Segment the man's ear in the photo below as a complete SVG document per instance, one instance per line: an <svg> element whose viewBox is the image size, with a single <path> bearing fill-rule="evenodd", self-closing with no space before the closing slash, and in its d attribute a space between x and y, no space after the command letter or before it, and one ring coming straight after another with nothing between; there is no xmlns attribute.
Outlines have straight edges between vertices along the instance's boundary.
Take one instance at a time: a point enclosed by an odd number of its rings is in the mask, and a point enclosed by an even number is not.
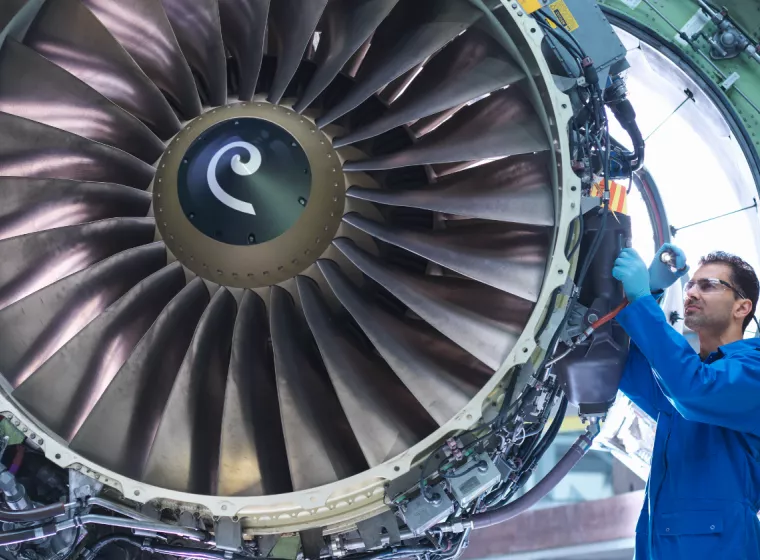
<svg viewBox="0 0 760 560"><path fill-rule="evenodd" d="M752 313L753 307L751 300L747 299L737 300L734 310L734 315L737 319L741 319L742 323L746 317Z"/></svg>

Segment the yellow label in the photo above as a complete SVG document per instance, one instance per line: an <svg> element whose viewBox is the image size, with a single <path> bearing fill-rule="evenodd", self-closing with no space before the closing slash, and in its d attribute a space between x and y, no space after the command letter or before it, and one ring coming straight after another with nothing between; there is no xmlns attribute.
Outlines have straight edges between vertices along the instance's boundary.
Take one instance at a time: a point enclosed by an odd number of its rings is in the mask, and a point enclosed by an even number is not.
<svg viewBox="0 0 760 560"><path fill-rule="evenodd" d="M579 26L576 20L567 6L564 0L558 0L549 5L549 9L551 10L553 18L569 32L575 31ZM550 22L547 22L553 27L557 27Z"/></svg>
<svg viewBox="0 0 760 560"><path fill-rule="evenodd" d="M540 0L518 0L522 8L525 12L529 14L537 11L542 8L542 4Z"/></svg>

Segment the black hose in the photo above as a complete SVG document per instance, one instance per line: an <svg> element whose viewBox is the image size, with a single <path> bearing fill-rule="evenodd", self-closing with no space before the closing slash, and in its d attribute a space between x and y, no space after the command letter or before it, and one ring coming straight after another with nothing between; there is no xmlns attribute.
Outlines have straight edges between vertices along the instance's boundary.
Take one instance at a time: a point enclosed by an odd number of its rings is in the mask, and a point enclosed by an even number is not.
<svg viewBox="0 0 760 560"><path fill-rule="evenodd" d="M0 533L0 546L5 546L42 539L56 534L57 530L54 523L48 524L48 525L14 531Z"/></svg>
<svg viewBox="0 0 760 560"><path fill-rule="evenodd" d="M615 103L611 103L609 106L612 113L631 139L633 144L634 152L623 152L623 156L629 165L629 169L624 169L626 173L639 170L643 166L645 154L645 141L641 132L636 122L636 113L631 103L628 99L624 99Z"/></svg>
<svg viewBox="0 0 760 560"><path fill-rule="evenodd" d="M97 557L103 549L112 544L117 543L123 543L128 544L142 548L142 541L138 538L126 535L111 535L104 537L94 543L86 555L86 559L93 559Z"/></svg>
<svg viewBox="0 0 760 560"><path fill-rule="evenodd" d="M15 511L5 510L0 510L0 521L17 523L20 522L27 522L40 521L48 518L57 516L65 513L65 503L57 503L31 509Z"/></svg>
<svg viewBox="0 0 760 560"><path fill-rule="evenodd" d="M492 511L478 514L471 518L473 529L480 529L488 527L504 522L517 516L532 507L550 492L585 455L590 447L594 436L588 431L578 438L566 453L549 473L524 495L507 505Z"/></svg>
<svg viewBox="0 0 760 560"><path fill-rule="evenodd" d="M94 544L85 556L85 560L94 560L101 551L106 547L112 544L119 543L127 544L149 552L154 553L187 558L198 558L208 560L229 560L224 551L190 548L148 543L137 537L126 535L111 535L101 539ZM242 560L249 558L239 554L233 554L232 559Z"/></svg>
<svg viewBox="0 0 760 560"><path fill-rule="evenodd" d="M411 556L415 556L421 554L436 552L436 549L431 547L401 547L378 553L350 556L345 560L384 560L392 558L399 558Z"/></svg>

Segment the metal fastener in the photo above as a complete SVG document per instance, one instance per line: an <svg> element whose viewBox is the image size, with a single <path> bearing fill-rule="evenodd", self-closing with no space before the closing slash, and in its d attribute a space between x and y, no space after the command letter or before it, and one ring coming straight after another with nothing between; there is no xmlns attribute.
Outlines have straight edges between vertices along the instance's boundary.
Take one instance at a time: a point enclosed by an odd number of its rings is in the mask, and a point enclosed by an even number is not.
<svg viewBox="0 0 760 560"><path fill-rule="evenodd" d="M711 530L715 530L716 526L715 528L715 525L711 525L710 528Z"/></svg>
<svg viewBox="0 0 760 560"><path fill-rule="evenodd" d="M666 532L670 532L670 528L666 528L666 530L665 528Z"/></svg>

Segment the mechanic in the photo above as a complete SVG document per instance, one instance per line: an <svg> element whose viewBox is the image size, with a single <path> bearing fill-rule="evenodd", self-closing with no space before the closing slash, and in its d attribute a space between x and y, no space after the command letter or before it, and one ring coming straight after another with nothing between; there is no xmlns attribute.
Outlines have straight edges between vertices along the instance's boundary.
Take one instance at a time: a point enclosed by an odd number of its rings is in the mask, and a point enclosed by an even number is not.
<svg viewBox="0 0 760 560"><path fill-rule="evenodd" d="M631 348L620 389L658 423L645 502L636 530L636 560L652 559L661 560L760 560L760 525L757 514L760 509L760 338L743 339L743 333L752 318L758 301L758 279L752 267L738 257L720 251L700 259L699 267L685 286L685 324L699 336L700 352L695 352L683 336L671 327L655 299L687 272L685 253L668 243L658 251L649 269L634 249L624 249L616 260L612 275L622 283L629 304L616 318L631 338ZM677 256L674 269L662 262L659 255L668 250Z"/></svg>

